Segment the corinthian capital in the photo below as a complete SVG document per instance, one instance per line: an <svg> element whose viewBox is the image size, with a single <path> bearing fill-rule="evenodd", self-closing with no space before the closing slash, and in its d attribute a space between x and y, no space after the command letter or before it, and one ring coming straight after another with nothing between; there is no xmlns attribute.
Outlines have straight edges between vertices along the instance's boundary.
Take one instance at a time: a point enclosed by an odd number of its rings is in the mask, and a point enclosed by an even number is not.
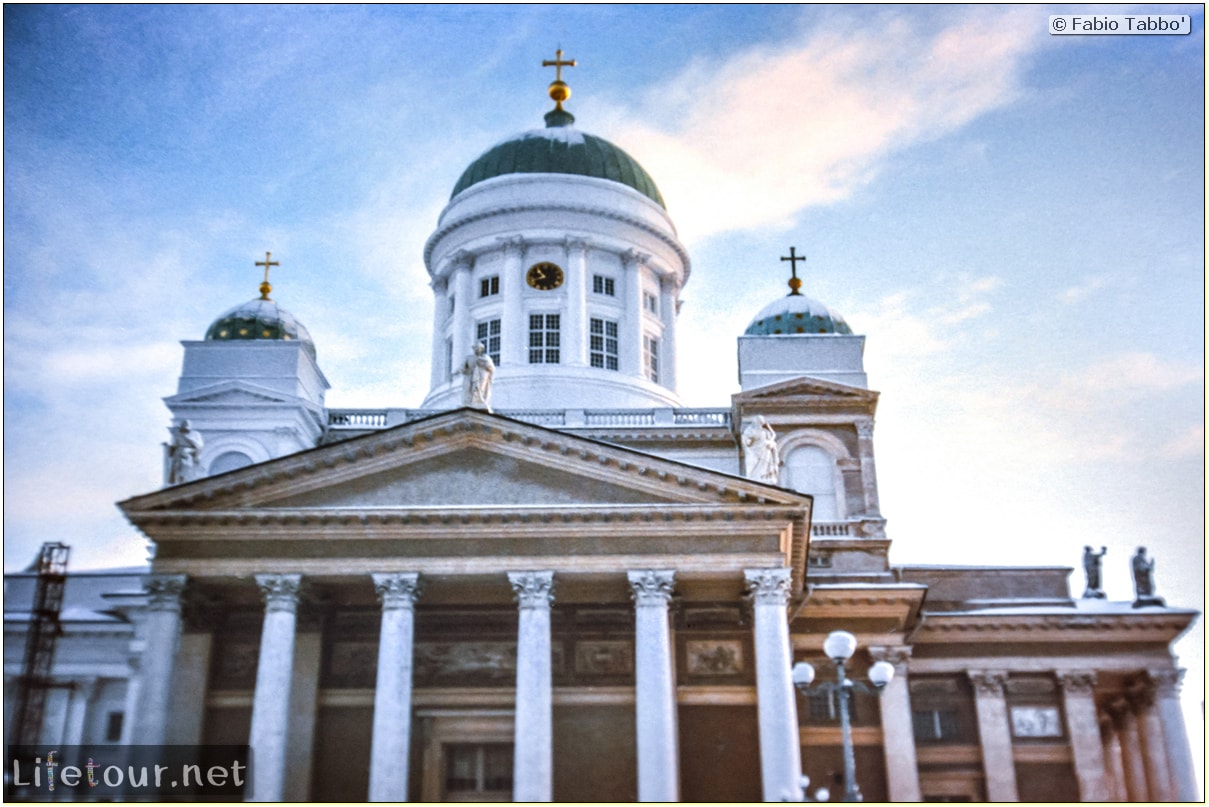
<svg viewBox="0 0 1209 807"><path fill-rule="evenodd" d="M1074 695L1089 695L1093 693L1097 678L1094 671L1071 671L1059 673L1058 678L1060 685L1066 693Z"/></svg>
<svg viewBox="0 0 1209 807"><path fill-rule="evenodd" d="M787 568L770 568L764 569L745 570L744 574L748 591L755 605L772 605L785 606L788 602L791 570Z"/></svg>
<svg viewBox="0 0 1209 807"><path fill-rule="evenodd" d="M1007 673L999 671L976 671L972 670L967 673L977 693L981 695L989 695L1002 697L1007 679Z"/></svg>
<svg viewBox="0 0 1209 807"><path fill-rule="evenodd" d="M866 648L874 661L886 661L895 667L896 673L900 675L905 672L912 654L912 648L903 646L873 646Z"/></svg>
<svg viewBox="0 0 1209 807"><path fill-rule="evenodd" d="M856 430L859 438L868 439L873 437L874 429L874 420L871 418L858 418L855 423Z"/></svg>
<svg viewBox="0 0 1209 807"><path fill-rule="evenodd" d="M256 582L265 603L266 614L276 612L295 612L297 607L302 578L301 574L262 574L255 577Z"/></svg>
<svg viewBox="0 0 1209 807"><path fill-rule="evenodd" d="M1160 669L1158 670L1148 670L1147 675L1158 698L1178 698L1185 669Z"/></svg>
<svg viewBox="0 0 1209 807"><path fill-rule="evenodd" d="M372 577L374 584L375 590L384 610L391 610L401 608L412 608L420 592L419 573L374 573Z"/></svg>
<svg viewBox="0 0 1209 807"><path fill-rule="evenodd" d="M520 610L533 609L548 609L553 601L553 571L543 571L539 572L508 572L508 578L514 591Z"/></svg>
<svg viewBox="0 0 1209 807"><path fill-rule="evenodd" d="M660 571L649 570L645 571L628 571L628 578L632 591L632 596L637 606L665 605L670 599L673 593L674 585L674 571Z"/></svg>
<svg viewBox="0 0 1209 807"><path fill-rule="evenodd" d="M187 581L186 575L150 575L144 578L144 589L148 596L148 611L181 611L181 600Z"/></svg>

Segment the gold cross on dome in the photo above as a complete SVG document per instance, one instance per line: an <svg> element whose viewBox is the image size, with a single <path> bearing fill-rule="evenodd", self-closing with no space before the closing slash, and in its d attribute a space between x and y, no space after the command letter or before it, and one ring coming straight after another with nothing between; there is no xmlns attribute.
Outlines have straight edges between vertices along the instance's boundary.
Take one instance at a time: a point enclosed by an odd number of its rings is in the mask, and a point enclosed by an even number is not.
<svg viewBox="0 0 1209 807"><path fill-rule="evenodd" d="M791 279L787 282L791 289L791 295L798 295L802 282L796 275L796 264L800 259L803 263L807 260L806 256L796 256L795 247L791 246L789 252L789 256L783 256L779 259L791 262Z"/></svg>
<svg viewBox="0 0 1209 807"><path fill-rule="evenodd" d="M556 50L556 60L543 60L542 67L556 66L556 81L561 81L561 71L562 67L573 67L577 66L576 60L562 60L563 51L560 48Z"/></svg>
<svg viewBox="0 0 1209 807"><path fill-rule="evenodd" d="M269 299L268 295L272 288L269 282L269 273L271 267L280 265L280 261L272 261L270 252L266 251L265 260L255 262L255 266L264 266L264 279L259 288L261 294L261 298L266 300Z"/></svg>

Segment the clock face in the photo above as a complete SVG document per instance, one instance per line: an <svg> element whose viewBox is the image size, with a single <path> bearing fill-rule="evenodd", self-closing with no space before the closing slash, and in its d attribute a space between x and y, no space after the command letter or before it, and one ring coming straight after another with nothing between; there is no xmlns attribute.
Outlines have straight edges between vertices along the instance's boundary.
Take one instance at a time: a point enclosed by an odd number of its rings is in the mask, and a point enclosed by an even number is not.
<svg viewBox="0 0 1209 807"><path fill-rule="evenodd" d="M554 263L546 262L540 262L532 266L527 272L526 279L531 287L541 290L551 290L559 287L563 283L564 275L562 269Z"/></svg>

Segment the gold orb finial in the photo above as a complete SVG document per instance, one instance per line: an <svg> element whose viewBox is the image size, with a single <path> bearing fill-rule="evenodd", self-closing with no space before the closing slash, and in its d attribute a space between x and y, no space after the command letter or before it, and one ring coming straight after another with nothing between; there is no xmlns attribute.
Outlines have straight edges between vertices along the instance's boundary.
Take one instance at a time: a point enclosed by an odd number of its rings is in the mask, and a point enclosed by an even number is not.
<svg viewBox="0 0 1209 807"><path fill-rule="evenodd" d="M800 295L800 288L803 282L796 276L796 265L798 261L805 263L807 257L796 255L796 249L792 245L789 250L789 256L781 256L781 260L790 262L791 266L791 278L788 282L790 289L790 296Z"/></svg>
<svg viewBox="0 0 1209 807"><path fill-rule="evenodd" d="M271 252L266 252L265 260L255 262L255 266L263 266L265 271L263 282L258 286L262 300L269 300L269 294L273 288L269 282L269 272L271 267L280 265L279 261L271 261Z"/></svg>
<svg viewBox="0 0 1209 807"><path fill-rule="evenodd" d="M555 101L557 110L562 111L562 103L570 97L571 89L561 78L561 68L566 67L573 67L577 66L576 60L566 60L562 59L563 52L560 47L556 52L556 60L543 60L542 67L554 66L556 70L556 79L549 85L548 92L550 98Z"/></svg>

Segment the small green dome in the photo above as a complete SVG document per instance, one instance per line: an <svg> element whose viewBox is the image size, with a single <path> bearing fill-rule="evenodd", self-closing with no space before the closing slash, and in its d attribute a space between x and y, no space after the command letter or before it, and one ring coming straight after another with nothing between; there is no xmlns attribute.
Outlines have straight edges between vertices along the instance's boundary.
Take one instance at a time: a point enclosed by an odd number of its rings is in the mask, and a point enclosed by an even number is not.
<svg viewBox="0 0 1209 807"><path fill-rule="evenodd" d="M205 334L206 341L244 340L296 340L302 342L313 356L315 350L313 340L305 327L295 317L272 300L261 297L232 308L223 314L210 325Z"/></svg>
<svg viewBox="0 0 1209 807"><path fill-rule="evenodd" d="M852 330L841 315L820 302L800 294L791 294L772 302L760 311L745 330L745 335L852 334Z"/></svg>
<svg viewBox="0 0 1209 807"><path fill-rule="evenodd" d="M573 126L574 117L561 108L546 114L547 127L522 133L500 143L479 156L462 174L451 194L451 199L471 186L498 176L522 173L550 173L578 175L605 179L625 185L641 193L664 208L663 199L653 180L637 161L620 148L601 138L581 132Z"/></svg>

